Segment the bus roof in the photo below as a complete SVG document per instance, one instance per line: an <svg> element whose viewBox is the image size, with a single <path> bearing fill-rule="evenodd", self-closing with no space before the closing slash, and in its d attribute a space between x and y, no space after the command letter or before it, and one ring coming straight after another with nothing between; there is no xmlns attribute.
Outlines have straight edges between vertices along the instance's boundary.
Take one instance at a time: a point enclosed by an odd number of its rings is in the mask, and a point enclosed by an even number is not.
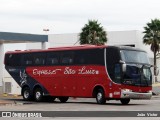
<svg viewBox="0 0 160 120"><path fill-rule="evenodd" d="M108 46L111 47L116 48L120 50L129 50L138 51L147 52L143 50L138 48L127 46Z"/></svg>
<svg viewBox="0 0 160 120"><path fill-rule="evenodd" d="M36 49L22 50L24 51L20 50L10 51L6 52L6 54L9 53L25 53L40 52L55 51L71 50L75 50L88 49L104 48L108 47L105 45L80 45L78 46L71 46L61 47L57 47L45 49L44 50L42 49Z"/></svg>
<svg viewBox="0 0 160 120"><path fill-rule="evenodd" d="M24 51L20 50L10 51L6 52L6 54L10 53L14 53L12 54L17 53L27 53L38 52L42 52L57 51L72 50L76 50L91 49L98 49L98 48L100 49L108 47L117 49L122 50L130 50L141 51L146 52L143 50L132 47L126 46L113 46L99 45L87 45L89 44L85 45L73 46L60 47L57 47L45 49L44 50L42 49L36 49L22 50Z"/></svg>

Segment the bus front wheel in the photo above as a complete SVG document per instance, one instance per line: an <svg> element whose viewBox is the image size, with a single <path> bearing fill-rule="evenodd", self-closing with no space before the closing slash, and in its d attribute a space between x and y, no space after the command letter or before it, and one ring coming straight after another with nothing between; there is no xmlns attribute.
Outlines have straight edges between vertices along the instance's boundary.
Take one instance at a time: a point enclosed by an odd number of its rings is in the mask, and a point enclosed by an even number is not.
<svg viewBox="0 0 160 120"><path fill-rule="evenodd" d="M63 103L68 102L66 101L70 98L68 97L59 97L60 102Z"/></svg>
<svg viewBox="0 0 160 120"><path fill-rule="evenodd" d="M23 87L22 93L23 99L26 100L31 100L31 92L29 88L30 87L25 87L24 89Z"/></svg>
<svg viewBox="0 0 160 120"><path fill-rule="evenodd" d="M130 101L130 99L122 99L120 100L123 105L127 105Z"/></svg>
<svg viewBox="0 0 160 120"><path fill-rule="evenodd" d="M105 104L106 103L105 94L103 89L99 89L96 95L96 100L98 104Z"/></svg>
<svg viewBox="0 0 160 120"><path fill-rule="evenodd" d="M43 92L41 88L36 88L34 92L34 97L35 101L39 102L42 101L43 97Z"/></svg>

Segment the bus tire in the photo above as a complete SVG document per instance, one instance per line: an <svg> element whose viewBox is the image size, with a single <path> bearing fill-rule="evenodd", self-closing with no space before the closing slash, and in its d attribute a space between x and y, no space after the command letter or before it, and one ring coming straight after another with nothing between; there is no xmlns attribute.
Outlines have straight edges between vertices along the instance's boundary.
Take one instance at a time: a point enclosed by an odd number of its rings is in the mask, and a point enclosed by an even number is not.
<svg viewBox="0 0 160 120"><path fill-rule="evenodd" d="M29 87L26 87L22 89L22 93L23 99L29 101L27 100L31 100L32 96L31 97L31 92Z"/></svg>
<svg viewBox="0 0 160 120"><path fill-rule="evenodd" d="M130 99L122 99L120 100L123 105L127 105L130 101Z"/></svg>
<svg viewBox="0 0 160 120"><path fill-rule="evenodd" d="M43 92L41 88L36 88L34 91L34 97L35 101L39 102L43 100Z"/></svg>
<svg viewBox="0 0 160 120"><path fill-rule="evenodd" d="M105 104L106 103L105 94L103 89L98 89L96 96L96 100L98 104Z"/></svg>
<svg viewBox="0 0 160 120"><path fill-rule="evenodd" d="M70 97L59 97L60 102L62 103L66 103L69 98Z"/></svg>

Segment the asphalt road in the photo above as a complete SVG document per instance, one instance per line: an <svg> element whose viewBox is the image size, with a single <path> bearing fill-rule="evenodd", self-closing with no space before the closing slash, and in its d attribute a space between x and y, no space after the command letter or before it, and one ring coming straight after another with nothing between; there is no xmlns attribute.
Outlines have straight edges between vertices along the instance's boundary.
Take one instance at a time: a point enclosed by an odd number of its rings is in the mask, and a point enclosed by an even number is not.
<svg viewBox="0 0 160 120"><path fill-rule="evenodd" d="M106 104L102 105L99 105L97 104L95 99L91 98L76 98L78 99L71 98L66 102L68 103L60 103L58 99L57 99L53 102L46 101L44 102L24 101L21 96L16 98L14 97L0 97L0 100L4 101L9 104L4 105L0 104L0 111L126 111L127 114L127 111L160 111L160 95L155 95L157 96L153 96L151 100L131 100L129 104L127 105L123 105L119 102L121 101L107 101ZM48 120L48 119L64 120L62 119L73 120L77 119L80 120L106 120L106 118L104 117L58 117L50 117L48 118L43 118ZM107 117L111 120L129 120L127 119L134 120L160 120L160 117L114 117ZM160 94L160 86L154 86L153 88L153 92L157 94ZM8 120L9 118L0 118L0 120ZM33 119L38 120L43 119L41 118L30 118ZM11 118L9 119L12 120L17 120L17 118ZM23 118L26 120L31 119L29 118Z"/></svg>
<svg viewBox="0 0 160 120"><path fill-rule="evenodd" d="M152 91L156 94L160 94L160 86L154 86L153 88L152 86Z"/></svg>
<svg viewBox="0 0 160 120"><path fill-rule="evenodd" d="M106 104L102 105L99 105L97 104L95 99L93 98L79 98L73 99L75 98L71 98L66 102L68 103L60 103L58 99L57 99L53 102L46 101L44 102L25 101L21 98L3 98L3 100L10 101L14 102L12 103L14 104L1 105L0 107L0 111L11 111L15 110L20 111L159 111L160 109L160 96L153 96L151 100L131 100L129 104L127 105L123 105L118 101L113 100L111 101L107 101Z"/></svg>
<svg viewBox="0 0 160 120"><path fill-rule="evenodd" d="M20 97L21 98L0 98L7 101L12 101L13 104L1 105L0 107L0 111L143 111L160 111L160 96L153 96L151 100L131 100L129 104L127 105L123 105L119 102L121 101L107 101L106 104L102 105L99 105L97 104L95 99L91 98L85 99L87 98L81 98L73 99L75 98L70 98L67 103L60 103L58 99L55 100L55 102L47 102L49 101L43 102L25 101ZM89 119L95 120L100 119L105 120L105 118L101 117L102 118L92 117L93 118L85 117L77 117L79 118L71 117L62 118L60 117L56 118L54 117L54 119L58 119L58 120L65 119L69 119L67 120L74 119L72 120L76 119L91 120ZM136 120L152 120L150 119L156 120L160 120L160 118L158 117L148 117L142 118L136 117ZM119 120L123 119L124 120L128 120L128 118L124 117L119 118L111 117L108 119L113 120L117 119ZM53 118L42 118L45 119L53 119ZM135 120L135 118L129 118L130 120L134 119ZM40 119L36 118L34 118L38 120ZM2 119L5 120L5 118Z"/></svg>

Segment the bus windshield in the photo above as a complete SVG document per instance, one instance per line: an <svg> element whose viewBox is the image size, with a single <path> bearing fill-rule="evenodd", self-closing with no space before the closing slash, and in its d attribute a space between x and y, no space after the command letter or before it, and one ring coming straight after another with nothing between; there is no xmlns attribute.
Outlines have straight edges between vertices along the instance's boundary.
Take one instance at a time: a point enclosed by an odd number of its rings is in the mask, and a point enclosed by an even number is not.
<svg viewBox="0 0 160 120"><path fill-rule="evenodd" d="M149 60L146 52L140 51L126 50L121 50L121 56L122 60L126 62L127 63L136 63L149 64Z"/></svg>
<svg viewBox="0 0 160 120"><path fill-rule="evenodd" d="M134 65L128 64L126 67L126 71L123 78L123 84L133 85L138 86L150 86L152 82L152 76L151 71L149 66L141 65L141 67Z"/></svg>

